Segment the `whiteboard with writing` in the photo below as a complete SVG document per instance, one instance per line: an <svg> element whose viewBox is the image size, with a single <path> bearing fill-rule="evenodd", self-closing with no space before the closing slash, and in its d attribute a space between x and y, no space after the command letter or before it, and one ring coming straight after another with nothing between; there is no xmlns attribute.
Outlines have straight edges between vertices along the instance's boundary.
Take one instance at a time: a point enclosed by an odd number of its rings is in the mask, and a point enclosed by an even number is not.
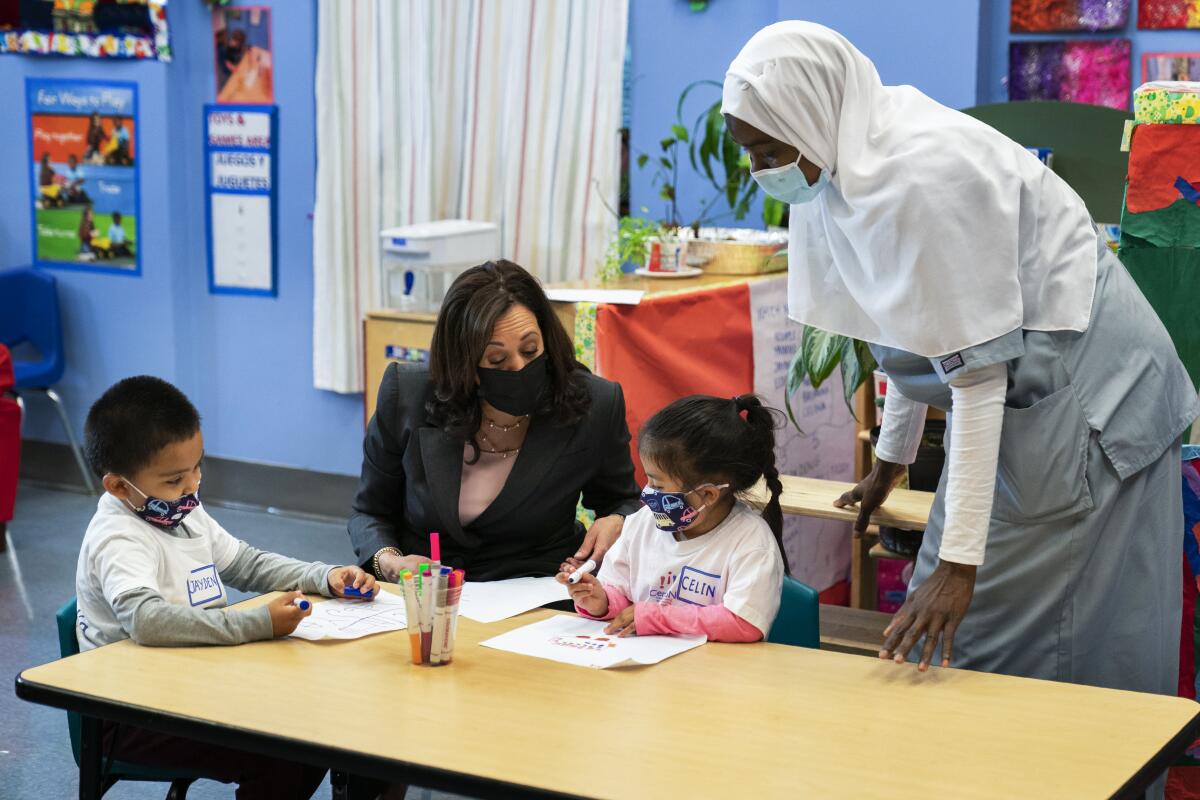
<svg viewBox="0 0 1200 800"><path fill-rule="evenodd" d="M782 474L846 481L853 479L856 426L853 417L843 401L840 374L836 372L815 391L806 383L792 398L792 407L803 434L790 423L776 433L777 467ZM750 282L750 304L754 349L754 390L772 407L783 410L789 365L799 345L802 326L787 318L787 278L781 277ZM818 590L823 590L849 577L851 529L848 523L785 515L784 540L792 576Z"/></svg>
<svg viewBox="0 0 1200 800"><path fill-rule="evenodd" d="M206 218L208 238L209 286L211 293L266 295L276 294L276 220L275 216L276 178L276 110L274 106L207 105L205 109Z"/></svg>

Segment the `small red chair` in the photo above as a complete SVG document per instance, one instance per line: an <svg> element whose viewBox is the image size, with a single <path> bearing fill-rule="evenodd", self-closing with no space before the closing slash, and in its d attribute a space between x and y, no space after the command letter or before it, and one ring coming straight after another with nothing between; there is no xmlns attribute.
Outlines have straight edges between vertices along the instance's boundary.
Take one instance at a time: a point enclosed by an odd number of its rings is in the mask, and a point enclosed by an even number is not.
<svg viewBox="0 0 1200 800"><path fill-rule="evenodd" d="M12 361L8 348L0 343L0 552L6 549L6 525L13 518L19 468L21 410L15 398L11 393L14 383L14 375Z"/></svg>

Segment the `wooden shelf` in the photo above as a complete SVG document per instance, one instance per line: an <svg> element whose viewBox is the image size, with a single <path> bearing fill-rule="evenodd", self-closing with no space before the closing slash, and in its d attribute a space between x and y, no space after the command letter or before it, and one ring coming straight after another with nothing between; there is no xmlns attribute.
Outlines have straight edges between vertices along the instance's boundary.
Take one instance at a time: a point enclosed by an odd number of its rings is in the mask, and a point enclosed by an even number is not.
<svg viewBox="0 0 1200 800"><path fill-rule="evenodd" d="M836 508L832 503L854 487L853 483L782 475L783 491L780 499L783 512L787 514L850 522L857 521L858 507ZM930 492L896 489L890 495L887 502L872 515L870 522L910 530L925 530L934 495ZM764 484L760 483L749 493L748 501L761 509L769 497Z"/></svg>
<svg viewBox="0 0 1200 800"><path fill-rule="evenodd" d="M915 557L903 555L890 550L885 547L882 542L878 542L870 548L869 553L870 557L874 559L881 559L886 558L893 559L897 559L909 561L915 561Z"/></svg>

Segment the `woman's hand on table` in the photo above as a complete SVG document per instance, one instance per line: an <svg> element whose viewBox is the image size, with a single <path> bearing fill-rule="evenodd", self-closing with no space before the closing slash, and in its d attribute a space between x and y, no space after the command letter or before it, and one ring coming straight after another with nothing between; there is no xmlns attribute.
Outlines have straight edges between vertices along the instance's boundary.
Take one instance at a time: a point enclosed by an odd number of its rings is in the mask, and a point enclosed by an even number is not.
<svg viewBox="0 0 1200 800"><path fill-rule="evenodd" d="M359 592L355 599L373 600L377 580L371 575L357 566L334 567L328 574L327 582L335 597L345 597L346 588L353 588Z"/></svg>
<svg viewBox="0 0 1200 800"><path fill-rule="evenodd" d="M605 629L605 633L622 637L636 635L635 605L630 605L617 614Z"/></svg>
<svg viewBox="0 0 1200 800"><path fill-rule="evenodd" d="M862 536L870 523L870 517L885 501L904 474L906 466L877 459L870 473L852 489L844 494L833 503L835 507L842 508L858 504L859 512L858 517L854 525L855 538Z"/></svg>
<svg viewBox="0 0 1200 800"><path fill-rule="evenodd" d="M587 573L583 574L577 583L571 585L567 581L570 574L566 571L562 571L555 577L558 581L566 586L571 599L577 607L581 608L594 617L602 617L608 610L608 598L602 584L592 575Z"/></svg>
<svg viewBox="0 0 1200 800"><path fill-rule="evenodd" d="M407 569L417 575L421 564L430 563L430 559L423 556L404 556L389 552L379 554L378 560L381 579L390 583L398 583L400 572Z"/></svg>
<svg viewBox="0 0 1200 800"><path fill-rule="evenodd" d="M940 637L942 643L940 665L946 668L950 665L955 632L967 612L972 598L977 566L940 560L928 579L909 595L884 632L885 642L879 654L880 659L893 659L898 663L904 663L908 653L924 636L925 640L918 666L919 671L926 671L932 661Z"/></svg>
<svg viewBox="0 0 1200 800"><path fill-rule="evenodd" d="M614 514L596 519L586 534L583 542L575 555L565 560L559 570L568 573L582 566L588 559L601 563L605 555L621 535L624 523L624 516Z"/></svg>

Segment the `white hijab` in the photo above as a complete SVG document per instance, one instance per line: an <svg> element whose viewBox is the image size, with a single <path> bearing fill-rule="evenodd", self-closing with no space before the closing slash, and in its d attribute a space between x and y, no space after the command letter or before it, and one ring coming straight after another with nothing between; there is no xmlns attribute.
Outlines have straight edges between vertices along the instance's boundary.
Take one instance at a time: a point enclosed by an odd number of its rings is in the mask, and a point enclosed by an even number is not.
<svg viewBox="0 0 1200 800"><path fill-rule="evenodd" d="M832 181L813 202L791 206L789 253L789 316L803 324L932 357L947 355L1016 330L1087 330L1097 267L1097 236L1083 201L1068 185L1022 147L981 122L937 103L910 86L883 86L872 62L838 33L817 24L790 20L772 25L755 34L730 65L724 82L722 110L787 143L831 175Z"/></svg>

